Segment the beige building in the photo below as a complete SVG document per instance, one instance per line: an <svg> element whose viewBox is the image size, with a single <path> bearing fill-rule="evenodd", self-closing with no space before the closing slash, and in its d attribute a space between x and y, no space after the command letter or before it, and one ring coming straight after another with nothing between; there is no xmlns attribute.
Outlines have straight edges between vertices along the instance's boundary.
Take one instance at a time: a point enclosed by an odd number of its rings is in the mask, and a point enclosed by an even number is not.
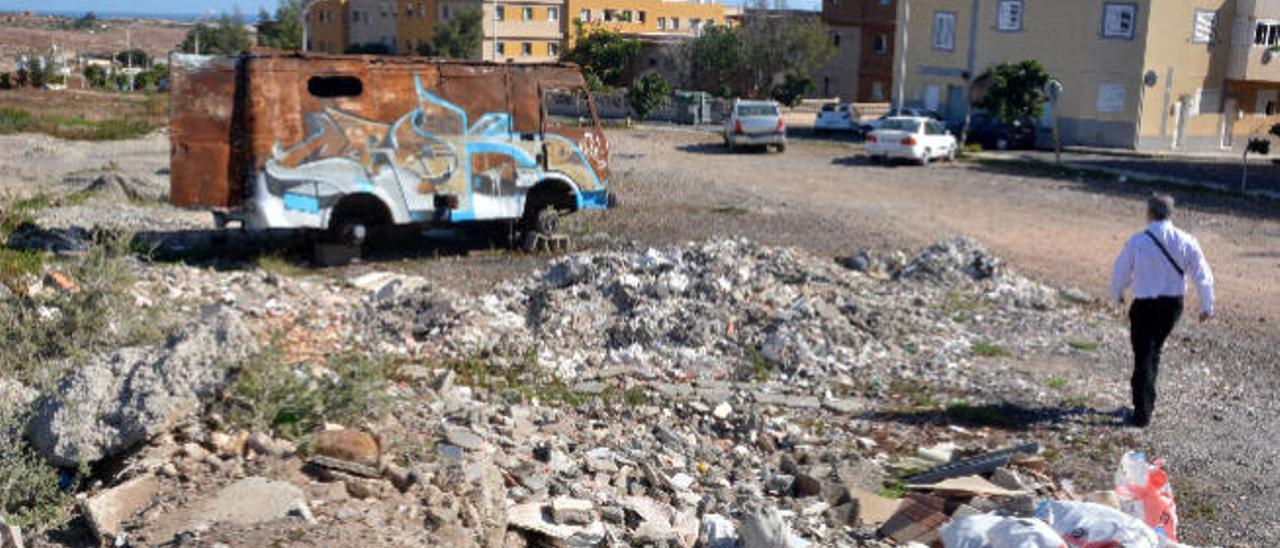
<svg viewBox="0 0 1280 548"><path fill-rule="evenodd" d="M348 45L357 47L379 45L385 47L388 51L393 53L397 51L397 18L396 5L393 0L349 0L348 4L349 14L349 24Z"/></svg>
<svg viewBox="0 0 1280 548"><path fill-rule="evenodd" d="M897 71L905 104L936 110L952 121L962 120L969 106L970 80L996 64L1036 58L1065 86L1057 111L1065 144L1148 149L1219 149L1242 146L1247 137L1280 120L1275 115L1280 82L1280 61L1271 64L1271 48L1280 42L1280 0L965 0L915 0L900 3L896 44L906 55Z"/></svg>
<svg viewBox="0 0 1280 548"><path fill-rule="evenodd" d="M481 59L491 61L528 62L544 62L557 60L564 47L563 23L565 2L557 0L439 0L437 17L444 22L464 10L481 10L484 39L481 48Z"/></svg>

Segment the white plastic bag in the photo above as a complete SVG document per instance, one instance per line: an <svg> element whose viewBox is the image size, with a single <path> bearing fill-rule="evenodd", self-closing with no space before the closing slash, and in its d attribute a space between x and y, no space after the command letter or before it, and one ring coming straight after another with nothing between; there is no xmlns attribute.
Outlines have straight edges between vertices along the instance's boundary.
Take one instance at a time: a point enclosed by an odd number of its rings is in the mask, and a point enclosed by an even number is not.
<svg viewBox="0 0 1280 548"><path fill-rule="evenodd" d="M1062 501L1046 501L1037 508L1036 517L1049 524L1066 542L1069 546L1085 548L1105 547L1142 548L1158 548L1160 541L1155 532L1139 519L1112 508L1099 504Z"/></svg>
<svg viewBox="0 0 1280 548"><path fill-rule="evenodd" d="M1067 545L1054 530L1043 522L1033 519L1002 517L991 514L983 514L964 517L954 520L940 531L944 546L950 548L1067 548Z"/></svg>

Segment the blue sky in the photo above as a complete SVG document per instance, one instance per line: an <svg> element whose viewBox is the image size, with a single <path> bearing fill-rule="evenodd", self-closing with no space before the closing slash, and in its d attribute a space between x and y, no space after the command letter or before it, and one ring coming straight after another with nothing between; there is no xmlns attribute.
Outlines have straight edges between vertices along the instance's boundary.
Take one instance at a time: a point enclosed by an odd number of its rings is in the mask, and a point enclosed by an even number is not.
<svg viewBox="0 0 1280 548"><path fill-rule="evenodd" d="M244 14L256 14L261 6L273 11L277 0L0 0L0 11L13 11L26 10L48 12L83 12L92 11L104 13L200 14L215 14L232 11L237 5ZM785 3L790 7L801 9L818 9L820 0L789 0ZM719 0L723 3L733 5L741 5L745 0Z"/></svg>
<svg viewBox="0 0 1280 548"><path fill-rule="evenodd" d="M277 0L0 0L0 11L10 11L29 10L33 11L82 12L92 11L106 13L196 14L230 12L237 6L246 14L255 14L262 5L273 11Z"/></svg>

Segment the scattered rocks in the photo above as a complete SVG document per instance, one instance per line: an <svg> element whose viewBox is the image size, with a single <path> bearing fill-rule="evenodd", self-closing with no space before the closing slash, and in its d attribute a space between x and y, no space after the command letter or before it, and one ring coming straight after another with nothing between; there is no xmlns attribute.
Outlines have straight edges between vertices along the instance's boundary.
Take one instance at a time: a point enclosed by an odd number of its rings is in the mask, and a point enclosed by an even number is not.
<svg viewBox="0 0 1280 548"><path fill-rule="evenodd" d="M213 307L204 311L196 322L188 325L167 343L153 347L125 348L107 355L93 357L62 380L55 392L42 398L29 425L31 444L54 465L68 467L116 455L169 428L178 420L197 410L202 402L210 401L228 379L228 367L256 350L257 344L238 314L222 307Z"/></svg>
<svg viewBox="0 0 1280 548"><path fill-rule="evenodd" d="M593 503L588 500L565 497L557 497L551 501L552 518L557 524L568 525L586 525L595 521L595 508Z"/></svg>
<svg viewBox="0 0 1280 548"><path fill-rule="evenodd" d="M293 515L305 519L303 515L309 515L309 510L303 513L300 509L307 506L305 496L300 488L290 483L253 476L235 482L221 489L211 497L198 500L167 515L154 529L152 537L159 543L163 543L181 533L201 529L217 523L223 523L235 526L250 526L288 518Z"/></svg>
<svg viewBox="0 0 1280 548"><path fill-rule="evenodd" d="M376 476L381 454L381 450L376 440L368 433L353 429L324 430L316 435L313 460L324 466L352 469L357 473L374 470L364 475Z"/></svg>
<svg viewBox="0 0 1280 548"><path fill-rule="evenodd" d="M0 548L24 548L24 540L21 530L18 526L7 523L2 515L0 515Z"/></svg>

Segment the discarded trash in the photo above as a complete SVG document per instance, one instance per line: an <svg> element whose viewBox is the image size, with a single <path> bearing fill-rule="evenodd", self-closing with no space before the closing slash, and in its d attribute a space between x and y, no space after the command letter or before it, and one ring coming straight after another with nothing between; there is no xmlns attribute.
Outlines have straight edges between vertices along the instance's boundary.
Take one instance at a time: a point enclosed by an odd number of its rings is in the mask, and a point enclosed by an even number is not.
<svg viewBox="0 0 1280 548"><path fill-rule="evenodd" d="M1046 501L1037 508L1036 517L1047 523L1072 546L1122 546L1126 548L1156 548L1160 543L1154 531L1137 518L1101 504L1061 501Z"/></svg>
<svg viewBox="0 0 1280 548"><path fill-rule="evenodd" d="M939 540L938 530L948 519L944 511L946 502L941 498L918 494L910 494L904 498L898 511L880 527L879 534L900 543L919 542L925 544L931 544Z"/></svg>
<svg viewBox="0 0 1280 548"><path fill-rule="evenodd" d="M1033 519L1003 517L992 514L982 514L956 519L940 530L943 545L947 548L977 548L1000 547L1041 548L1067 548L1067 544L1056 531L1040 520Z"/></svg>
<svg viewBox="0 0 1280 548"><path fill-rule="evenodd" d="M926 490L966 495L991 496L1018 496L1031 494L1021 490L1010 490L995 484L979 476L967 476L960 478L951 478L935 484L910 484L906 487L915 490Z"/></svg>
<svg viewBox="0 0 1280 548"><path fill-rule="evenodd" d="M1038 443L1032 442L1026 444L988 453L971 458L944 464L928 470L920 474L907 478L906 483L914 485L932 484L948 479L976 475L984 475L1008 464L1011 458L1016 454L1026 454L1033 455L1039 452L1040 448Z"/></svg>
<svg viewBox="0 0 1280 548"><path fill-rule="evenodd" d="M1162 458L1148 464L1145 454L1140 452L1127 452L1122 458L1115 476L1116 491L1122 511L1143 521L1160 535L1176 542L1178 521L1174 496L1166 473L1163 468L1164 462Z"/></svg>

